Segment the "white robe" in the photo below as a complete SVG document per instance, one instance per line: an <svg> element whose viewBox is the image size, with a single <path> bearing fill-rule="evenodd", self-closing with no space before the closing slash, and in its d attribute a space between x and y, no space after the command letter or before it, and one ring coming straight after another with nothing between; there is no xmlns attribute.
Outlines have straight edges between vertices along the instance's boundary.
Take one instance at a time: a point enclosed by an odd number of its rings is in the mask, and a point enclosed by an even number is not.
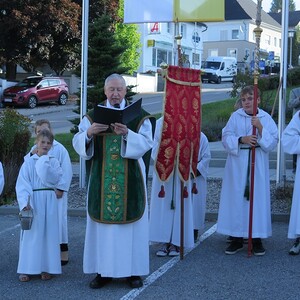
<svg viewBox="0 0 300 300"><path fill-rule="evenodd" d="M54 139L53 145L47 154L54 157L58 160L63 171L63 175L61 178L57 188L63 191L63 196L58 203L59 215L60 244L68 244L68 222L67 218L68 204L68 193L72 179L73 174L71 160L68 152L64 146L60 143ZM36 146L34 145L31 149L31 151L26 155L24 159L27 159L32 151Z"/></svg>
<svg viewBox="0 0 300 300"><path fill-rule="evenodd" d="M4 172L3 167L1 161L0 164L0 196L3 190L5 181L4 178Z"/></svg>
<svg viewBox="0 0 300 300"><path fill-rule="evenodd" d="M295 178L294 183L294 187L290 217L288 232L288 238L293 239L300 236L300 188L299 184L300 176L300 117L299 113L296 113L288 125L285 129L282 134L282 138L281 140L284 152L291 154L297 154L297 165Z"/></svg>
<svg viewBox="0 0 300 300"><path fill-rule="evenodd" d="M209 143L207 138L205 134L201 132L200 145L200 152L199 150L197 169L201 175L197 176L196 178L192 180L192 184L195 181L198 192L198 194L191 194L192 198L193 206L193 211L194 229L203 230L205 226L206 203L207 193L207 180L210 158L211 160L211 155L209 147Z"/></svg>
<svg viewBox="0 0 300 300"><path fill-rule="evenodd" d="M147 275L149 272L149 257L148 218L147 202L143 216L138 221L126 224L104 224L93 221L87 212L87 223L84 249L83 268L84 273L97 273L105 277L115 277L113 278L128 277L134 275L138 276ZM145 175L145 166L142 157L153 146L151 122L147 119L142 124L138 133L128 130L127 142L122 141L121 150L121 156L125 159L137 159L143 174L145 194L147 194ZM84 159L92 159L94 152L93 139L86 152L86 145L87 131L91 124L87 117L84 117L79 125L79 132L73 137L73 146L77 153Z"/></svg>
<svg viewBox="0 0 300 300"><path fill-rule="evenodd" d="M150 210L150 227L149 234L151 242L170 243L180 247L180 229L181 209L180 211L181 203L181 182L178 173L178 168L175 168L174 172L166 182L161 182L154 168L151 193ZM191 191L192 187L192 181L189 180L183 184L187 188L188 194L188 198L184 198L184 247L191 248L194 246L194 236L193 232L194 226L193 196ZM155 144L152 150L152 158L155 162L157 157L159 148L163 122L163 118L157 120L154 140ZM159 198L158 195L161 189L161 185L164 185L165 194L165 198ZM173 199L174 209L171 209L172 195L174 195ZM199 157L201 156L199 152Z"/></svg>
<svg viewBox="0 0 300 300"><path fill-rule="evenodd" d="M222 185L217 227L217 232L225 235L229 235L237 237L248 237L249 215L249 201L244 197L244 193L247 180L249 149L241 149L250 146L238 143L238 138L242 136L251 135L252 133L251 116L247 115L242 108L233 113L228 122L222 131L222 142L225 148L228 153ZM278 132L277 127L271 116L260 108L257 115L263 127L262 136L258 135L258 143L260 147L256 148L255 155L253 217L252 238L266 238L272 235L271 221L269 163L269 153L274 149L278 142Z"/></svg>
<svg viewBox="0 0 300 300"><path fill-rule="evenodd" d="M16 190L18 203L21 211L27 205L28 197L30 197L30 204L33 210L34 215L31 230L21 230L20 239L19 259L17 272L21 274L39 274L42 272L47 272L53 274L61 274L61 266L58 219L58 203L60 200L56 198L55 192L52 190L32 191L35 189L44 188L56 188L62 175L62 170L57 159L44 155L40 157L35 154L26 160L21 167L16 184Z"/></svg>

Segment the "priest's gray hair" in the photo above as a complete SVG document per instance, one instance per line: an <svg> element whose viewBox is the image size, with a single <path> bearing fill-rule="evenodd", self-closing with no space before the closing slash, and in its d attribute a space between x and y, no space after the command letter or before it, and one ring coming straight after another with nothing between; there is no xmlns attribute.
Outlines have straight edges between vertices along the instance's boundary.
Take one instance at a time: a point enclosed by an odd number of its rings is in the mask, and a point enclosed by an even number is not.
<svg viewBox="0 0 300 300"><path fill-rule="evenodd" d="M106 78L104 86L105 84L105 87L108 83L110 81L114 79L116 79L122 82L125 88L126 86L126 82L124 78L122 78L124 77L116 73L114 73L110 75Z"/></svg>

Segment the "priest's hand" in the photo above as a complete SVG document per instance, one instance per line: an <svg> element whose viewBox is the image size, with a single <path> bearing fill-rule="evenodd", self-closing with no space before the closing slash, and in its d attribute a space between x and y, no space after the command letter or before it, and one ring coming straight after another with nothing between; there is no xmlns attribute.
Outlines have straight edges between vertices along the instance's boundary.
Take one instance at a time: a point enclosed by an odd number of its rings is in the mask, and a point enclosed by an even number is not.
<svg viewBox="0 0 300 300"><path fill-rule="evenodd" d="M121 123L112 123L111 126L112 127L114 132L118 135L123 135L123 136L128 134L128 129L126 125Z"/></svg>
<svg viewBox="0 0 300 300"><path fill-rule="evenodd" d="M102 132L105 132L108 128L109 126L105 124L95 123L95 122L88 128L87 133L88 138L92 138L94 134L95 135L96 135Z"/></svg>

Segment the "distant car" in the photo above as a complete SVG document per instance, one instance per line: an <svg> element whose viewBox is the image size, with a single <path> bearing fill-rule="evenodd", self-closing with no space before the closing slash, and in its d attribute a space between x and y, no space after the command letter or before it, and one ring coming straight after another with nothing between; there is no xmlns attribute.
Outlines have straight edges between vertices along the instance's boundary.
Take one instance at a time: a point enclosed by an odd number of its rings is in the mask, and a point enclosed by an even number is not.
<svg viewBox="0 0 300 300"><path fill-rule="evenodd" d="M53 77L31 76L33 77L28 77L14 86L9 87L3 91L3 101L4 105L21 106L26 106L30 108L34 108L39 104L49 102L58 102L58 104L63 105L67 103L69 92L68 86L64 80L64 79L57 77Z"/></svg>

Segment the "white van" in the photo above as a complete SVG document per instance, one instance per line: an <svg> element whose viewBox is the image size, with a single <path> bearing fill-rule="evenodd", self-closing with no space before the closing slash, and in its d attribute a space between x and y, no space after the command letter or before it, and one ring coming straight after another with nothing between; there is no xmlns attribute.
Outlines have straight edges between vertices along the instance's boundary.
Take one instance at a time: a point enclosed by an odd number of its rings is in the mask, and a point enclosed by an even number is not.
<svg viewBox="0 0 300 300"><path fill-rule="evenodd" d="M220 83L224 81L229 81L234 82L236 77L237 71L237 62L236 58L232 57L231 57L212 56L207 58L201 69L202 72L201 77L203 83L205 81L210 82L214 82L219 84Z"/></svg>

